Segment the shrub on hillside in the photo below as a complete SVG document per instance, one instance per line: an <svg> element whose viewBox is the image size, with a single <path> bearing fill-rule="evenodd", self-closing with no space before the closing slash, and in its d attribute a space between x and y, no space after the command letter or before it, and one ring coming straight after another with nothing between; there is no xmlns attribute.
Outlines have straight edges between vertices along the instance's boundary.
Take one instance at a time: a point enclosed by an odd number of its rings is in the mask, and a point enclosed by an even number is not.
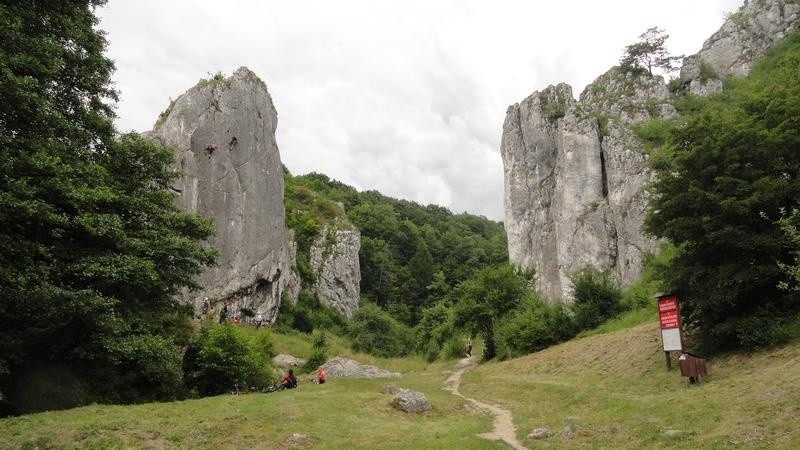
<svg viewBox="0 0 800 450"><path fill-rule="evenodd" d="M567 340L575 335L575 326L571 317L560 303L546 303L532 293L526 297L521 305L511 313L507 319L497 327L497 354L499 358L504 359L519 356L540 350L557 343Z"/></svg>
<svg viewBox="0 0 800 450"><path fill-rule="evenodd" d="M256 349L238 327L227 325L219 325L207 322L190 344L184 359L184 370L187 387L202 396L215 395L229 391L237 384L241 389L250 386L264 386L274 381L270 369L270 365L263 348Z"/></svg>
<svg viewBox="0 0 800 450"><path fill-rule="evenodd" d="M609 319L614 317L624 310L621 302L623 292L613 275L608 271L600 271L590 267L574 272L570 277L573 290L573 303L572 308L574 321L579 330L594 328Z"/></svg>
<svg viewBox="0 0 800 450"><path fill-rule="evenodd" d="M646 251L642 259L642 264L643 268L639 277L636 281L626 287L623 294L622 303L624 309L635 309L655 306L655 301L654 296L657 292L666 291L667 289L663 281L665 277L663 272L666 270L671 260L676 255L677 249L672 245L668 243L663 245L658 254L654 255Z"/></svg>
<svg viewBox="0 0 800 450"><path fill-rule="evenodd" d="M421 319L415 329L415 340L414 349L417 354L424 355L427 361L431 362L437 359L442 351L446 342L454 335L454 328L452 320L452 313L450 309L442 303L437 304L423 310Z"/></svg>
<svg viewBox="0 0 800 450"><path fill-rule="evenodd" d="M315 329L325 330L338 335L344 334L347 322L345 316L333 308L322 305L315 293L307 290L301 290L296 305L287 297L283 298L275 325L276 330L286 332L294 330L309 334Z"/></svg>
<svg viewBox="0 0 800 450"><path fill-rule="evenodd" d="M303 368L304 372L312 372L327 361L329 349L325 335L321 330L314 330L312 337L312 351Z"/></svg>
<svg viewBox="0 0 800 450"><path fill-rule="evenodd" d="M352 339L352 349L382 357L393 357L407 355L412 345L411 330L377 306L371 303L364 303L354 315L348 326L349 334Z"/></svg>

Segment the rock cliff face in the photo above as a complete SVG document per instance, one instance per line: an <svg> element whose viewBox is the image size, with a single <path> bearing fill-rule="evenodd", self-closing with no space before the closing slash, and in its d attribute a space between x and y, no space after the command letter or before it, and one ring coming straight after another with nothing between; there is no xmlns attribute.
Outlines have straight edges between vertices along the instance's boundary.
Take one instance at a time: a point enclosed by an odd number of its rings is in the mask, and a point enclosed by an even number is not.
<svg viewBox="0 0 800 450"><path fill-rule="evenodd" d="M681 83L687 86L692 93L699 95L705 95L722 90L722 79L730 75L739 76L747 75L754 61L767 50L783 39L790 28L800 16L800 4L793 0L749 0L739 10L728 17L722 27L705 42L700 52L685 59L680 74Z"/></svg>
<svg viewBox="0 0 800 450"><path fill-rule="evenodd" d="M631 281L639 275L642 252L656 248L656 243L640 234L646 203L646 195L643 188L649 176L639 145L627 126L653 117L673 114L674 110L666 102L668 92L661 77L627 75L613 68L589 86L576 102L568 85L561 84L533 94L518 104L509 107L504 125L501 147L505 170L505 219L511 262L536 269L537 288L548 298L570 298L569 273L587 266L613 270L622 281Z"/></svg>
<svg viewBox="0 0 800 450"><path fill-rule="evenodd" d="M350 319L358 308L359 304L361 278L359 261L360 237L358 230L351 228L346 228L341 224L326 226L311 246L309 254L310 264L316 275L316 279L313 289L322 304L334 308Z"/></svg>
<svg viewBox="0 0 800 450"><path fill-rule="evenodd" d="M181 208L213 219L217 232L208 244L220 250L218 266L207 269L200 277L201 292L184 293L185 300L199 307L204 297L208 297L213 305L219 305L224 301L231 301L234 311L245 308L260 312L266 321L274 321L283 291L296 289L297 283L292 270L295 250L288 239L284 221L283 190L283 173L275 137L277 114L265 85L254 73L242 66L229 78L216 77L201 82L176 99L160 117L153 130L146 135L164 145L174 148L176 153L176 169L184 174L173 187L179 194L178 203Z"/></svg>
<svg viewBox="0 0 800 450"><path fill-rule="evenodd" d="M669 102L670 93L661 77L627 74L613 68L589 85L576 102L573 98L571 88L564 84L549 87L508 108L501 143L505 182L505 219L511 263L536 269L537 288L549 298L569 300L571 296L568 274L586 266L612 270L624 285L639 277L643 252L655 250L659 244L641 233L647 202L646 186L651 177L641 144L630 129L632 125L657 117L670 117L676 112ZM698 54L686 58L681 73L681 84L693 94L708 94L722 89L722 78L728 75L746 75L757 57L783 38L800 13L800 4L781 0L757 0L749 2L728 18L722 28L709 39Z"/></svg>

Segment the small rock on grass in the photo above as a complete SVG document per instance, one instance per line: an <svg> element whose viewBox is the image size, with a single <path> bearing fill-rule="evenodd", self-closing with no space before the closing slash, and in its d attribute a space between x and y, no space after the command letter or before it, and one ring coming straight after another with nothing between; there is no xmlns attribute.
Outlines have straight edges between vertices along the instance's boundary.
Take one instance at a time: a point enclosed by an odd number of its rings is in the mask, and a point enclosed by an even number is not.
<svg viewBox="0 0 800 450"><path fill-rule="evenodd" d="M526 438L539 440L540 439L546 439L552 436L552 432L547 428L541 427L533 430Z"/></svg>
<svg viewBox="0 0 800 450"><path fill-rule="evenodd" d="M307 435L299 433L294 433L285 439L283 443L285 448L294 448L306 445L311 443L311 438Z"/></svg>

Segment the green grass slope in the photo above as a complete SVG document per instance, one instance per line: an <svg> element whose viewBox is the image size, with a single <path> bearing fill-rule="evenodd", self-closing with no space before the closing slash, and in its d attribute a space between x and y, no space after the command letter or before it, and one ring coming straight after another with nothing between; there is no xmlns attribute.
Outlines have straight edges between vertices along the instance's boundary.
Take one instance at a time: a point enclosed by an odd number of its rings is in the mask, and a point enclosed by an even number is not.
<svg viewBox="0 0 800 450"><path fill-rule="evenodd" d="M800 448L800 383L800 341L758 353L722 356L709 361L709 377L698 385L689 385L676 368L666 371L657 322L650 322L627 329L576 339L531 355L504 362L484 364L466 375L462 382L462 392L467 396L501 404L513 412L520 440L537 427L547 427L556 434L551 438L525 444L541 448L793 448ZM574 433L568 438L563 435L564 427L573 423Z"/></svg>
<svg viewBox="0 0 800 450"><path fill-rule="evenodd" d="M649 322L628 328L584 337L521 358L484 364L465 374L460 389L468 397L499 405L512 411L519 440L531 448L798 448L800 444L800 384L800 341L758 353L727 355L710 361L710 376L699 385L688 385L676 370L666 371L656 322ZM0 420L0 448L288 448L293 432L310 436L303 448L504 448L500 444L479 439L477 435L491 430L491 417L476 412L465 401L443 390L441 385L453 369L454 362L427 364L419 358L379 359L349 352L334 338L331 352L405 374L400 380L368 380L334 379L322 386L313 385L302 376L300 389L266 394L227 395L179 402L128 406L92 406L65 411L42 413ZM408 415L390 408L390 396L379 393L381 386L390 383L425 393L433 403L433 411L418 415ZM310 350L302 335L276 336L276 350L299 354ZM534 428L547 427L555 433L551 438L535 441L525 438ZM573 424L574 431L569 438L561 433L567 424Z"/></svg>

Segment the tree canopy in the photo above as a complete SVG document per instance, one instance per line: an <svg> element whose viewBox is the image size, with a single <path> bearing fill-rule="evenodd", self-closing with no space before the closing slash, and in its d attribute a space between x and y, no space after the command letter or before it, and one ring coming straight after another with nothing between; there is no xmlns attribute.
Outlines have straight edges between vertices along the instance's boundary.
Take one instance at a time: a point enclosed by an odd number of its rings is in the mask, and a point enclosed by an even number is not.
<svg viewBox="0 0 800 450"><path fill-rule="evenodd" d="M30 407L24 393L42 389L28 389L29 375L43 367L59 366L78 376L74 391L62 406L98 400L131 401L175 396L180 377L178 344L188 339L185 321L189 313L174 297L183 287L190 287L203 266L213 262L214 252L198 243L212 232L211 222L177 210L169 186L176 175L168 170L173 153L133 135L117 137L112 123L115 95L110 78L114 65L103 53L107 42L96 27L94 8L105 3L99 0L74 1L21 1L0 3L0 146L4 151L0 163L0 388L5 393L6 407L22 412Z"/></svg>
<svg viewBox="0 0 800 450"><path fill-rule="evenodd" d="M748 78L728 81L725 92L712 98L688 98L681 106L682 117L673 121L651 123L644 131L661 145L650 160L658 175L652 189L654 194L646 221L646 229L658 237L667 238L678 247L677 255L664 273L670 286L681 295L685 322L708 348L752 347L780 341L782 323L800 312L800 302L796 291L781 290L778 285L786 282L785 268L796 264L797 241L785 229L797 223L797 215L785 216L800 207L800 67L800 36L795 32L757 64ZM782 228L780 218L786 219Z"/></svg>
<svg viewBox="0 0 800 450"><path fill-rule="evenodd" d="M624 54L620 62L620 66L624 69L642 70L646 69L649 74L653 75L653 68L661 69L668 73L679 69L677 63L683 56L670 56L665 46L665 42L669 37L664 30L656 27L651 27L639 36L639 41L625 47Z"/></svg>

